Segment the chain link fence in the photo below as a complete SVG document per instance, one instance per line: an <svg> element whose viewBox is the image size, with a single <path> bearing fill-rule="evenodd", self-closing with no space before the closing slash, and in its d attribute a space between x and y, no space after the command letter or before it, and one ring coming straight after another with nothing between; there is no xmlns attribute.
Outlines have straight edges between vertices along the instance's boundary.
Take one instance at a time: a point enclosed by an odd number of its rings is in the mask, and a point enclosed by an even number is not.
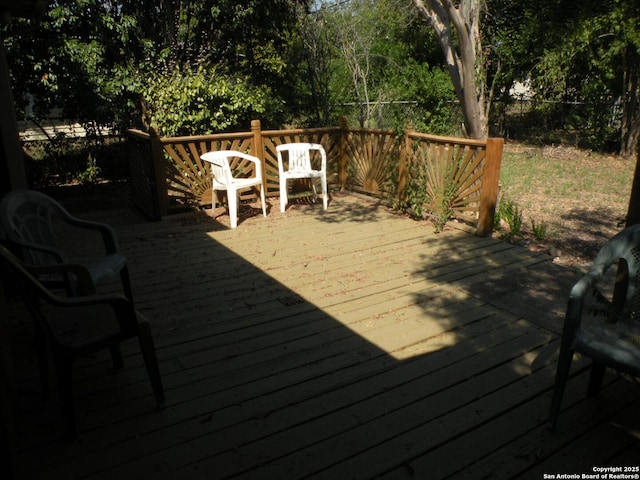
<svg viewBox="0 0 640 480"><path fill-rule="evenodd" d="M403 131L410 122L416 130L428 133L448 135L458 133L459 127L462 123L462 112L457 102L447 102L435 107L430 104L413 101L380 101L366 103L351 102L337 103L329 105L324 116L329 120L310 120L309 113L310 107L301 105L289 108L293 115L298 121L294 120L295 126L322 126L337 125L339 118L345 116L348 120L348 125L353 128L364 128Z"/></svg>

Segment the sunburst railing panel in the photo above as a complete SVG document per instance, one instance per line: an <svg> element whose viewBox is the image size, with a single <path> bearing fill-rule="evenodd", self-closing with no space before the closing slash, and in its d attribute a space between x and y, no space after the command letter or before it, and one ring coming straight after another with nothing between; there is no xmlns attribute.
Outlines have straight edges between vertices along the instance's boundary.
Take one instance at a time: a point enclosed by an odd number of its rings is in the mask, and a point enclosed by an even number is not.
<svg viewBox="0 0 640 480"><path fill-rule="evenodd" d="M168 195L173 206L188 205L202 205L211 204L211 194L212 180L210 166L202 161L200 157L203 153L221 150L232 150L250 153L252 149L252 138L249 133L243 136L213 135L203 136L168 138L161 138L162 144L167 161L166 163ZM256 195L251 192L242 192L241 198L251 198Z"/></svg>
<svg viewBox="0 0 640 480"><path fill-rule="evenodd" d="M405 175L404 188L399 194L403 201L417 209L419 214L431 217L434 221L442 223L454 218L477 230L485 231L493 216L493 209L490 213L491 219L484 218L487 212L481 208L484 196L491 201L491 195L497 195L497 178L492 167L490 176L486 175L488 141L458 139L408 132L407 136L404 167ZM500 157L502 144L500 139L499 149ZM496 201L494 197L492 210Z"/></svg>
<svg viewBox="0 0 640 480"><path fill-rule="evenodd" d="M345 151L347 170L347 185L349 189L375 195L389 194L393 189L391 170L397 167L400 149L399 150L400 141L393 131L353 129L348 132Z"/></svg>
<svg viewBox="0 0 640 480"><path fill-rule="evenodd" d="M408 128L402 137L391 131L364 129L350 129L344 122L338 127L262 131L258 120L252 122L251 132L168 138L146 133L151 148L136 148L141 152L151 152L150 169L139 162L141 172L155 172L155 185L139 189L139 196L148 195L138 203L150 211L156 210L155 217L163 215L171 206L211 204L211 174L209 166L200 160L200 155L208 151L235 150L251 154L261 159L267 196L279 195L278 169L276 147L282 144L296 142L318 143L323 145L327 154L327 178L331 189L347 189L381 197L394 198L397 205L410 204L444 222L452 218L462 221L483 235L491 232L497 199L499 174L503 143L502 139L472 140L423 134ZM131 138L139 144L146 137L142 131L131 132ZM242 194L242 199L255 199L255 192L249 191ZM240 163L233 166L243 171L248 167ZM144 178L136 181L144 187ZM158 172L165 172L164 180ZM310 187L302 182L304 188Z"/></svg>

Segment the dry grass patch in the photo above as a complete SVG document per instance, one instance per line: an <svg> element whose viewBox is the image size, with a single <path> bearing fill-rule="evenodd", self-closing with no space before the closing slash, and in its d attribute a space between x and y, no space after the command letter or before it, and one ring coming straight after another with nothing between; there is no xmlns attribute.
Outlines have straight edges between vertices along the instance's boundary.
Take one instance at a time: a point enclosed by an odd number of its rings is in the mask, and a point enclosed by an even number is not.
<svg viewBox="0 0 640 480"><path fill-rule="evenodd" d="M635 165L633 160L565 146L532 147L520 144L506 144L501 173L501 197L518 205L522 216L522 231L512 239L533 249L548 251L558 263L580 267L589 265L604 242L623 227L629 198ZM509 234L508 226L504 220L495 235L504 236ZM541 227L544 232L541 239L539 234Z"/></svg>

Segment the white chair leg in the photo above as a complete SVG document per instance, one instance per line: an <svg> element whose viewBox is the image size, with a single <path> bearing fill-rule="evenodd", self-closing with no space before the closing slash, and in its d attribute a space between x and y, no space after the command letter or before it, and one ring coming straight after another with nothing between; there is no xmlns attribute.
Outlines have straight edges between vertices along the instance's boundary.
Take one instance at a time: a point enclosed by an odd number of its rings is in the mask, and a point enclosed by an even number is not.
<svg viewBox="0 0 640 480"><path fill-rule="evenodd" d="M328 194L326 178L325 176L321 177L321 187L322 189L323 207L325 211L327 209L328 201Z"/></svg>
<svg viewBox="0 0 640 480"><path fill-rule="evenodd" d="M212 217L215 218L215 212L217 200L217 194L215 189L213 187L212 189Z"/></svg>
<svg viewBox="0 0 640 480"><path fill-rule="evenodd" d="M229 189L227 191L229 211L230 221L231 228L237 228L238 208L238 195L236 189Z"/></svg>
<svg viewBox="0 0 640 480"><path fill-rule="evenodd" d="M267 216L266 212L266 208L265 195L263 185L259 185L261 201L262 206L263 216L265 217Z"/></svg>
<svg viewBox="0 0 640 480"><path fill-rule="evenodd" d="M286 179L281 179L280 182L280 208L281 212L285 212L286 206L288 202L287 197L287 183Z"/></svg>

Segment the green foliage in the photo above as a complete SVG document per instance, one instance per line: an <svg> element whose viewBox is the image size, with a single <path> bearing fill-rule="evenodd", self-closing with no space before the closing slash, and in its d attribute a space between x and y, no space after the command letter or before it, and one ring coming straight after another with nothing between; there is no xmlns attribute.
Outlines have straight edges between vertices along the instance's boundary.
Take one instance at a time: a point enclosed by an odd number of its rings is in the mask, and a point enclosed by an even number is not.
<svg viewBox="0 0 640 480"><path fill-rule="evenodd" d="M395 208L405 211L415 218L429 218L433 223L436 234L441 232L445 225L454 216L453 203L457 196L459 185L455 182L453 174L454 166L450 164L444 165L444 168L435 168L428 165L429 160L424 155L420 161L414 162L409 166L408 180L404 192L402 205L395 204Z"/></svg>
<svg viewBox="0 0 640 480"><path fill-rule="evenodd" d="M459 134L459 126L462 120L459 110L456 106L454 90L449 74L440 68L431 68L428 64L420 63L408 58L405 65L398 69L397 75L389 79L389 97L397 100L410 99L419 102L423 116L408 120L404 108L394 110L395 130L403 130L407 121L412 119L413 127L418 131L441 135L450 135Z"/></svg>
<svg viewBox="0 0 640 480"><path fill-rule="evenodd" d="M13 81L15 101L24 107L27 92L36 98L36 118L45 116L54 107L62 107L66 118L77 120L96 131L106 126L122 129L142 125L141 98L149 102L155 121L161 121L163 131L187 132L190 128L209 131L247 126L250 115L260 115L264 125L275 128L285 125L313 126L335 124L341 112L330 106L352 102L362 107L351 123L377 127L375 102L415 101L421 105L417 116L410 116L404 106L393 106L393 128L400 131L409 119L419 131L456 135L462 120L438 42L428 23L421 19L413 3L402 0L355 0L346 2L294 0L202 1L165 2L122 0L56 0L37 24L16 20L2 27ZM543 115L548 125L583 132L596 149L626 136L633 139L638 88L631 88L640 71L640 3L620 0L574 1L488 0L482 22L483 50L479 56L478 70L486 73L487 96L503 103L493 111L492 125L505 117L509 88L516 81L531 80L539 98L563 103L550 103ZM160 108L168 113L177 126L171 127L161 118ZM204 77L216 87L197 85Z"/></svg>
<svg viewBox="0 0 640 480"><path fill-rule="evenodd" d="M175 68L167 74L157 73L148 77L148 87L144 93L149 123L159 128L163 135L172 136L198 134L246 129L253 117L268 117L279 111L267 87L257 87L250 84L248 79L232 78L221 74L217 68L199 65L192 68L179 69Z"/></svg>
<svg viewBox="0 0 640 480"><path fill-rule="evenodd" d="M11 28L3 27L17 102L24 106L25 93L36 97L36 118L46 117L53 107L62 107L64 117L78 121L94 129L114 125L120 130L141 125L140 101L150 88L175 87L175 71L183 71L185 77L201 78L202 72L186 72L191 68L201 68L225 79L226 91L220 94L222 106L217 115L221 117L230 115L232 119L216 122L222 126L234 125L241 110L262 114L267 105L264 96L272 98L268 119L280 119L281 105L290 88L284 54L290 33L295 27L299 6L307 3L302 0L251 0L240 4L231 1L203 2L192 0L180 2L162 2L119 0L100 2L92 0L57 0L38 24L30 25L28 21L16 20ZM217 124L184 115L173 130L177 131L188 125ZM153 92L151 96L162 97L161 107L168 107L173 92ZM184 98L174 97L177 103L168 108L172 113L190 103ZM205 102L207 108L216 107L215 102ZM221 89L224 81L213 82ZM240 105L243 94L247 105ZM184 96L188 88L181 87Z"/></svg>
<svg viewBox="0 0 640 480"><path fill-rule="evenodd" d="M430 200L431 217L435 227L435 232L438 233L443 229L446 224L454 215L453 206L453 202L456 197L458 189L458 185L453 180L451 176L447 175L444 179L444 181L440 188L436 190Z"/></svg>
<svg viewBox="0 0 640 480"><path fill-rule="evenodd" d="M303 25L304 36L299 39L304 47L297 51L301 69L305 74L297 85L298 91L315 103L313 116L335 124L338 115L349 115L350 125L403 130L409 120L417 130L435 133L452 133L450 125L459 125L454 102L455 96L450 78L444 70L432 66L441 64L441 53L434 35L427 23L419 20L415 7L402 0L359 0L347 2L317 2L323 6L305 18ZM335 107L336 114L330 118L328 105L356 104L343 110ZM379 122L379 102L384 102L391 112L384 111L384 122ZM415 113L399 102L413 101L419 104Z"/></svg>
<svg viewBox="0 0 640 480"><path fill-rule="evenodd" d="M531 68L531 77L538 96L547 100L562 102L554 109L553 116L559 121L557 127L583 132L592 147L600 150L611 144L617 144L622 139L622 152L628 154L637 148L634 140L640 125L632 119L638 115L638 90L640 55L640 3L621 0L592 0L583 2L558 2L557 8L562 10L563 15L556 15L553 28L546 25L539 25L536 34L542 48L535 64Z"/></svg>
<svg viewBox="0 0 640 480"><path fill-rule="evenodd" d="M16 100L21 107L25 105L27 92L35 98L35 118L45 118L52 108L61 108L63 116L97 128L114 125L121 129L131 125L136 112L136 106L144 77L136 73L143 58L148 55L147 44L138 40L136 20L118 7L117 2L103 3L97 6L92 0L61 0L54 3L38 24L31 25L26 21L15 21L12 29L3 34L8 37L7 49Z"/></svg>
<svg viewBox="0 0 640 480"><path fill-rule="evenodd" d="M107 180L115 182L121 181L129 176L129 166L126 146L126 142L119 139L111 139L99 144L87 138L71 139L61 133L49 141L28 142L25 146L25 165L28 178L28 184L40 188L78 183L96 183L103 180Z"/></svg>
<svg viewBox="0 0 640 480"><path fill-rule="evenodd" d="M531 221L532 231L533 235L536 240L544 240L547 236L547 224L544 222L536 222L533 218Z"/></svg>
<svg viewBox="0 0 640 480"><path fill-rule="evenodd" d="M91 183L96 183L100 175L101 171L100 167L98 166L95 158L90 154L87 160L87 165L85 170L79 173L77 177L78 181L83 184Z"/></svg>
<svg viewBox="0 0 640 480"><path fill-rule="evenodd" d="M498 207L498 214L499 218L505 221L509 228L511 236L516 236L521 234L523 223L523 214L517 203L505 197L500 200Z"/></svg>

